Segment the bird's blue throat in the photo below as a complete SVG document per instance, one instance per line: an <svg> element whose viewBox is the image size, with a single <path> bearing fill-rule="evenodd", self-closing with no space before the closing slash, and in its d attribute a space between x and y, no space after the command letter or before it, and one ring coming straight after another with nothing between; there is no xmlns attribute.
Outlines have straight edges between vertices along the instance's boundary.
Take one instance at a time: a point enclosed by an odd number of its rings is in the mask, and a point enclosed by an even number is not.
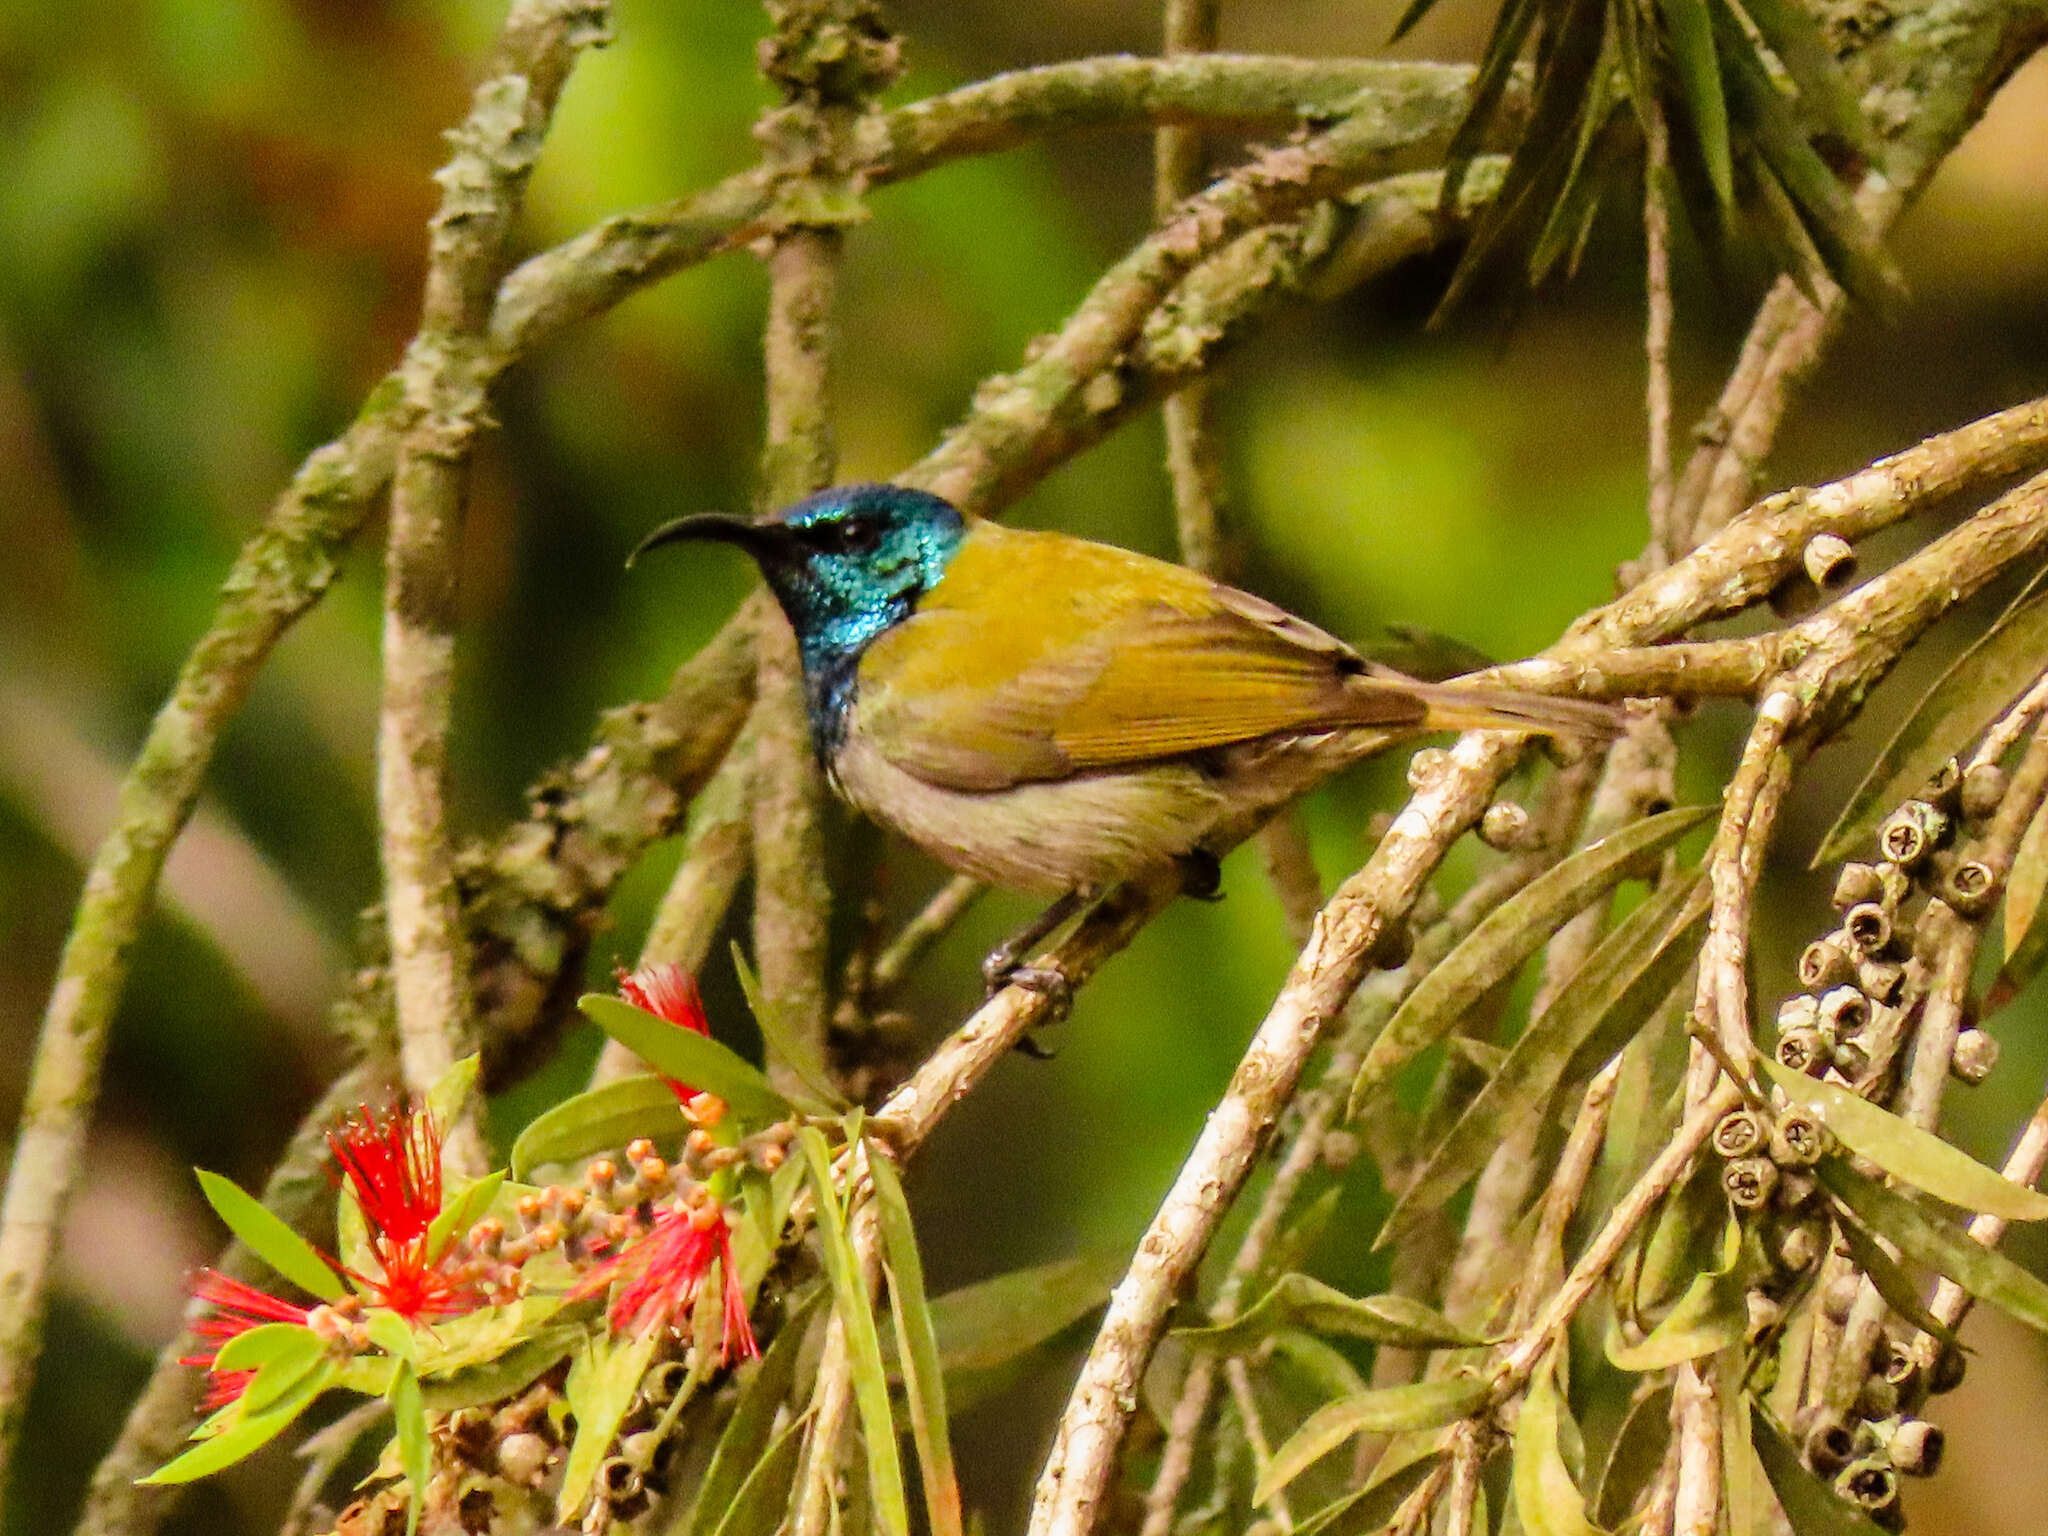
<svg viewBox="0 0 2048 1536"><path fill-rule="evenodd" d="M919 599L935 585L967 535L961 513L942 498L900 487L866 484L836 487L795 504L778 521L786 536L778 550L761 558L762 569L796 632L804 673L810 726L820 761L829 763L845 738L861 656L873 641L913 612Z"/></svg>

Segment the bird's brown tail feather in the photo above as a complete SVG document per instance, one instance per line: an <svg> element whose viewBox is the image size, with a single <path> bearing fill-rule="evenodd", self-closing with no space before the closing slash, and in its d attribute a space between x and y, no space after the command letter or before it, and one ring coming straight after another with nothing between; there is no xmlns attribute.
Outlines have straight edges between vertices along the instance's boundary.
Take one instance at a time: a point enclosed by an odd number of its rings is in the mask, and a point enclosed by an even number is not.
<svg viewBox="0 0 2048 1536"><path fill-rule="evenodd" d="M1426 730L1505 729L1605 742L1621 735L1626 717L1617 705L1454 681L1414 686L1427 705Z"/></svg>

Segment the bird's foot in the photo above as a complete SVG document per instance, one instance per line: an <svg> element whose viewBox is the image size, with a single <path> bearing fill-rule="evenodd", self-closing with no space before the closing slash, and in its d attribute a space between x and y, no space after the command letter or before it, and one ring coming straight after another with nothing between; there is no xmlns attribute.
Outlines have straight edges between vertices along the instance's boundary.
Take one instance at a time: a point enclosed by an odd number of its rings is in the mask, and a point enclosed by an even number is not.
<svg viewBox="0 0 2048 1536"><path fill-rule="evenodd" d="M1175 862L1180 876L1182 894L1195 900L1213 902L1222 900L1220 858L1214 853L1204 848L1196 848L1177 857Z"/></svg>
<svg viewBox="0 0 2048 1536"><path fill-rule="evenodd" d="M1034 984L1020 979L1027 972L1046 972L1059 977L1058 985L1071 994L1071 984L1055 967L1026 965L1027 956L1056 929L1075 915L1092 896L1086 889L1076 889L1061 896L1021 930L1002 943L983 960L982 969L988 996L992 997L1014 981L1030 987ZM1035 990L1052 990L1038 986Z"/></svg>
<svg viewBox="0 0 2048 1536"><path fill-rule="evenodd" d="M1035 993L1045 1000L1046 1016L1033 1027L1040 1028L1062 1022L1071 1014L1074 997L1073 982L1062 969L1054 965L1023 965L1014 968L1005 979L1005 985L1016 986ZM1027 1034L1019 1037L1013 1048L1034 1059L1051 1060L1055 1053L1038 1042L1034 1035Z"/></svg>

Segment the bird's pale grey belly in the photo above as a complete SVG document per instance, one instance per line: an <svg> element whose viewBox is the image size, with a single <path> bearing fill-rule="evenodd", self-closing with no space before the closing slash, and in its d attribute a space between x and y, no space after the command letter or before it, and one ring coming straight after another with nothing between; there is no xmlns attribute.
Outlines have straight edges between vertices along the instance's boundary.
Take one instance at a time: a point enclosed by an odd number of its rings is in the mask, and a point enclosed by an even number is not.
<svg viewBox="0 0 2048 1536"><path fill-rule="evenodd" d="M965 792L934 785L891 764L862 733L857 716L831 766L836 787L849 802L954 869L1015 891L1052 895L1080 886L1101 887L1170 863L1199 847L1224 852L1276 807L1388 739L1384 732L1348 731L1246 744L1195 762L1175 760L986 792Z"/></svg>

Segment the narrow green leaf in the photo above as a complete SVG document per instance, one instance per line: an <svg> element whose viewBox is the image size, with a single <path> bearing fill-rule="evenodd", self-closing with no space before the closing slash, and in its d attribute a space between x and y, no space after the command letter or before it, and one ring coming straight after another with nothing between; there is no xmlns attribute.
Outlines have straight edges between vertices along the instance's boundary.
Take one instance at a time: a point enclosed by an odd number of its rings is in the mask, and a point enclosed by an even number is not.
<svg viewBox="0 0 2048 1536"><path fill-rule="evenodd" d="M250 1411L245 1401L235 1405L224 1428L190 1448L151 1475L138 1480L145 1485L183 1484L214 1473L245 1458L281 1433L331 1384L335 1373L333 1361L322 1359L307 1373L294 1382L290 1390L260 1412Z"/></svg>
<svg viewBox="0 0 2048 1536"><path fill-rule="evenodd" d="M577 1419L557 1501L556 1521L569 1524L585 1503L598 1470L610 1450L640 1382L650 1364L662 1330L648 1328L636 1336L617 1338L602 1332L590 1339L574 1358L564 1389L569 1410Z"/></svg>
<svg viewBox="0 0 2048 1536"><path fill-rule="evenodd" d="M1530 1536L1600 1536L1598 1529L1587 1519L1584 1502L1559 1449L1559 1426L1566 1412L1548 1363L1533 1376L1514 1431L1512 1451L1512 1488L1522 1528Z"/></svg>
<svg viewBox="0 0 2048 1536"><path fill-rule="evenodd" d="M1332 1450L1361 1432L1385 1433L1436 1428L1467 1416L1487 1398L1488 1382L1474 1375L1458 1375L1413 1384L1374 1389L1329 1403L1311 1415L1275 1453L1254 1490L1254 1502L1261 1505Z"/></svg>
<svg viewBox="0 0 2048 1536"><path fill-rule="evenodd" d="M942 1365L910 1212L891 1154L868 1142L867 1162L875 1193L889 1281L891 1309L898 1340L914 1441L917 1446L932 1536L963 1536L964 1523L951 1444Z"/></svg>
<svg viewBox="0 0 2048 1536"><path fill-rule="evenodd" d="M2048 891L2048 807L2044 807L2032 818L2015 854L2004 890L2003 933L2007 969L2012 969L2012 958L2020 950L2033 929L2043 894Z"/></svg>
<svg viewBox="0 0 2048 1536"><path fill-rule="evenodd" d="M1615 1528L1627 1520L1641 1496L1661 1470L1670 1437L1670 1413L1673 1391L1667 1384L1633 1401L1608 1451L1593 1504L1592 1519L1600 1526Z"/></svg>
<svg viewBox="0 0 2048 1536"><path fill-rule="evenodd" d="M1792 78L1813 119L1853 148L1868 155L1876 152L1875 140L1851 89L1811 15L1786 0L1741 0L1743 9Z"/></svg>
<svg viewBox="0 0 2048 1536"><path fill-rule="evenodd" d="M1813 867L1836 862L1861 849L1886 815L1902 801L1918 793L1939 766L1978 737L2048 665L2048 591L2041 590L2046 572L2036 576L1981 637L1959 656L1931 686L1877 758L1814 856Z"/></svg>
<svg viewBox="0 0 2048 1536"><path fill-rule="evenodd" d="M1468 1008L1511 974L1574 915L1628 876L1644 871L1656 856L1713 813L1711 807L1683 807L1640 821L1566 858L1489 914L1409 995L1367 1054L1353 1085L1347 1114L1354 1119L1393 1073L1450 1029Z"/></svg>
<svg viewBox="0 0 2048 1536"><path fill-rule="evenodd" d="M736 973L750 1010L762 1034L769 1058L786 1064L818 1100L817 1106L806 1106L818 1112L844 1112L851 1104L832 1078L823 1059L811 1042L789 1026L779 1011L771 1004L736 940L730 946Z"/></svg>
<svg viewBox="0 0 2048 1536"><path fill-rule="evenodd" d="M1580 1050L1596 1036L1633 1035L1689 964L1712 897L1703 873L1695 870L1668 880L1603 939L1541 1015L1531 1022L1493 1075L1397 1199L1374 1243L1379 1249L1405 1233L1420 1215L1439 1208L1482 1168L1497 1146L1542 1112ZM1602 1059L1625 1043L1625 1038L1609 1038ZM1619 1028L1601 1028L1616 1020Z"/></svg>
<svg viewBox="0 0 2048 1536"><path fill-rule="evenodd" d="M729 1505L714 1510L719 1517L712 1536L774 1536L783 1526L810 1414L797 1415L766 1447L738 1488Z"/></svg>
<svg viewBox="0 0 2048 1536"><path fill-rule="evenodd" d="M426 1407L435 1412L448 1413L467 1407L503 1402L517 1395L562 1360L568 1357L585 1336L586 1328L581 1323L544 1326L529 1337L517 1340L493 1357L422 1378L421 1389Z"/></svg>
<svg viewBox="0 0 2048 1536"><path fill-rule="evenodd" d="M1976 1243L1955 1226L1929 1213L1905 1195L1859 1175L1839 1158L1829 1157L1816 1166L1820 1181L1840 1203L1875 1233L1895 1244L1906 1257L1951 1278L1974 1296L1998 1306L2022 1322L2048 1334L2048 1285L1998 1252Z"/></svg>
<svg viewBox="0 0 2048 1536"><path fill-rule="evenodd" d="M1705 0L1659 0L1668 47L1693 125L1695 140L1717 199L1724 208L1733 204L1733 170L1725 94L1710 15Z"/></svg>
<svg viewBox="0 0 2048 1536"><path fill-rule="evenodd" d="M1787 1518L1799 1536L1881 1536L1881 1529L1853 1504L1836 1494L1807 1468L1787 1431L1761 1406L1752 1401L1752 1429L1757 1456Z"/></svg>
<svg viewBox="0 0 2048 1536"><path fill-rule="evenodd" d="M818 1205L817 1223L838 1312L846 1338L856 1401L866 1448L870 1490L882 1536L909 1536L908 1507L889 1397L888 1382L868 1291L851 1244L833 1180L830 1151L822 1133L814 1126L803 1126L797 1138L807 1162Z"/></svg>
<svg viewBox="0 0 2048 1536"><path fill-rule="evenodd" d="M945 1293L932 1303L933 1323L942 1365L947 1372L996 1369L1053 1338L1106 1302L1112 1284L1125 1265L1122 1255L1086 1254L1006 1273Z"/></svg>
<svg viewBox="0 0 2048 1536"><path fill-rule="evenodd" d="M579 999L578 1008L609 1034L647 1061L658 1073L724 1099L733 1113L750 1126L766 1125L788 1118L793 1110L788 1100L774 1090L760 1070L717 1041L667 1022L616 997L590 993Z"/></svg>
<svg viewBox="0 0 2048 1536"><path fill-rule="evenodd" d="M308 1364L326 1351L326 1342L304 1325L278 1322L258 1325L227 1340L218 1351L212 1369L221 1372L256 1370L282 1360Z"/></svg>
<svg viewBox="0 0 2048 1536"><path fill-rule="evenodd" d="M1299 1328L1320 1334L1364 1338L1382 1344L1411 1349L1478 1346L1486 1342L1416 1301L1393 1295L1354 1298L1310 1276L1293 1272L1282 1276L1240 1316L1226 1325L1177 1329L1173 1334L1192 1347L1236 1355L1250 1352L1281 1331Z"/></svg>
<svg viewBox="0 0 2048 1536"><path fill-rule="evenodd" d="M516 1138L510 1158L512 1178L529 1181L536 1169L545 1165L577 1163L604 1152L616 1150L640 1137L675 1142L687 1130L673 1090L658 1075L636 1074L575 1095L537 1115Z"/></svg>
<svg viewBox="0 0 2048 1536"><path fill-rule="evenodd" d="M714 1536L738 1501L751 1473L774 1452L762 1450L776 1415L798 1387L797 1375L811 1321L830 1292L815 1286L793 1309L760 1361L742 1368L740 1393L698 1488L687 1530L689 1536Z"/></svg>
<svg viewBox="0 0 2048 1536"><path fill-rule="evenodd" d="M1293 1536L1362 1536L1383 1530L1402 1504L1435 1470L1443 1453L1434 1450L1389 1475L1385 1480L1376 1482L1346 1494L1296 1523Z"/></svg>
<svg viewBox="0 0 2048 1536"><path fill-rule="evenodd" d="M232 1233L275 1271L309 1293L329 1302L340 1299L346 1292L343 1283L325 1259L291 1227L228 1179L206 1170L195 1170L205 1198Z"/></svg>
<svg viewBox="0 0 2048 1536"><path fill-rule="evenodd" d="M2011 1220L2030 1221L2048 1218L2048 1196L2015 1183L1946 1142L1840 1086L1791 1071L1767 1056L1762 1064L1790 1100L1813 1111L1845 1146L1869 1159L1890 1174L1947 1203Z"/></svg>
<svg viewBox="0 0 2048 1536"><path fill-rule="evenodd" d="M498 1170L466 1183L460 1193L444 1204L429 1226L427 1248L430 1261L438 1261L455 1239L464 1234L481 1218L507 1179L506 1171Z"/></svg>
<svg viewBox="0 0 2048 1536"><path fill-rule="evenodd" d="M429 1088L426 1107L434 1125L444 1138L457 1123L475 1091L479 1072L479 1055L473 1052L452 1064Z"/></svg>
<svg viewBox="0 0 2048 1536"><path fill-rule="evenodd" d="M431 1475L431 1448L426 1411L418 1377L409 1363L400 1361L387 1396L392 1412L400 1455L408 1487L407 1536L415 1536L423 1503L424 1492Z"/></svg>
<svg viewBox="0 0 2048 1536"><path fill-rule="evenodd" d="M1622 1370L1639 1373L1657 1371L1716 1352L1742 1339L1747 1322L1746 1293L1750 1281L1741 1263L1741 1236L1739 1226L1730 1218L1723 1231L1720 1268L1697 1274L1670 1312L1640 1341L1632 1345L1624 1342L1611 1322L1606 1351L1609 1362Z"/></svg>
<svg viewBox="0 0 2048 1536"><path fill-rule="evenodd" d="M1957 1334L1929 1311L1912 1279L1859 1221L1845 1211L1838 1211L1840 1232L1854 1263L1871 1281L1875 1290L1898 1317L1945 1343L1958 1343Z"/></svg>

